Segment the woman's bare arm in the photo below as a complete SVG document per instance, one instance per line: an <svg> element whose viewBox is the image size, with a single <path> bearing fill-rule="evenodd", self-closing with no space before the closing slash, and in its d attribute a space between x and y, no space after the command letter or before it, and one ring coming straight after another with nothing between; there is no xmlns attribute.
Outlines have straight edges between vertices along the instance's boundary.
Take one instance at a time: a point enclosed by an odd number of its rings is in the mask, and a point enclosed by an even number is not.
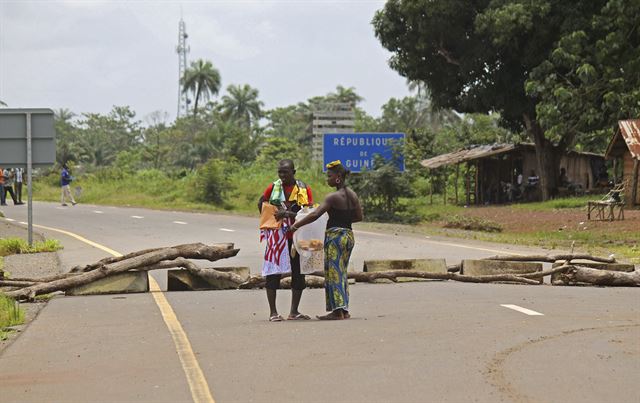
<svg viewBox="0 0 640 403"><path fill-rule="evenodd" d="M294 231L298 229L303 226L315 221L326 212L328 211L331 206L331 202L334 194L328 195L318 208L317 208L312 212L298 221L294 223L295 228L291 229Z"/></svg>
<svg viewBox="0 0 640 403"><path fill-rule="evenodd" d="M359 222L363 220L363 212L361 204L359 199L356 193L354 191L353 193L355 197L355 202L356 206L355 209L355 215L353 221L354 222Z"/></svg>

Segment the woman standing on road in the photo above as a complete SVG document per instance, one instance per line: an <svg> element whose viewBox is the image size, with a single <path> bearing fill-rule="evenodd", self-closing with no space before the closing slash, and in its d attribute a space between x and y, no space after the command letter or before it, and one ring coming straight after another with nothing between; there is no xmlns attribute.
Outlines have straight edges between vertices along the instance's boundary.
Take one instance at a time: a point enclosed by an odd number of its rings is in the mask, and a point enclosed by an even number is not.
<svg viewBox="0 0 640 403"><path fill-rule="evenodd" d="M363 217L362 209L357 195L354 191L346 187L345 180L349 172L338 160L327 164L327 182L329 186L337 188L335 192L329 194L318 208L308 215L295 223L290 227L290 231L295 231L299 228L316 220L326 212L329 216L325 233L324 247L325 261L324 267L325 281L326 310L331 313L317 318L323 320L336 320L347 319L351 316L348 311L349 300L347 272L350 255L355 243L352 227L352 223L362 221Z"/></svg>

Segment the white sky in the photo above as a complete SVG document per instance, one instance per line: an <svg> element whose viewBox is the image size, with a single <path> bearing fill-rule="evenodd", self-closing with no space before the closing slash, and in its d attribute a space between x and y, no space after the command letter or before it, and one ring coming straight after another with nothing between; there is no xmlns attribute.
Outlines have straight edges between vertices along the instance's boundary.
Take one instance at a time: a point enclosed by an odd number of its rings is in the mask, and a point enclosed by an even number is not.
<svg viewBox="0 0 640 403"><path fill-rule="evenodd" d="M80 0L58 1L0 0L0 99L13 108L67 108L77 114L85 112L108 113L114 105L129 105L141 120L154 111L166 111L173 120L177 111L178 77L178 57L175 51L181 12L187 28L189 47L188 62L201 58L211 61L221 74L222 86L221 96L229 84L248 84L258 89L267 109L296 103L333 91L337 85L354 88L365 100L361 105L369 114L380 116L380 108L389 98L409 95L404 79L389 68L387 62L390 55L375 38L371 21L375 11L383 7L385 1L312 1L143 1L102 1Z"/></svg>

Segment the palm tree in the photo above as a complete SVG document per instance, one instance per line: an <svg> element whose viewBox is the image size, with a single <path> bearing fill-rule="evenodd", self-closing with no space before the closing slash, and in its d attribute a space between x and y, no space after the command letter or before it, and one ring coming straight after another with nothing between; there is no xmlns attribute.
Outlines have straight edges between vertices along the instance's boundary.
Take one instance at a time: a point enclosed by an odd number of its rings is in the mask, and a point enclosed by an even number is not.
<svg viewBox="0 0 640 403"><path fill-rule="evenodd" d="M417 109L417 114L414 122L410 123L415 127L428 127L435 131L440 130L443 126L454 124L462 120L461 115L452 109L436 108L431 99L431 91L423 82L407 80L407 84L410 91L416 91Z"/></svg>
<svg viewBox="0 0 640 403"><path fill-rule="evenodd" d="M262 112L263 102L258 100L259 93L257 89L251 87L247 84L241 85L231 85L227 87L228 94L223 96L221 105L223 113L227 118L231 118L240 122L247 127L251 126L252 121L256 121L262 117Z"/></svg>
<svg viewBox="0 0 640 403"><path fill-rule="evenodd" d="M346 103L350 104L353 109L360 102L364 100L364 98L358 95L355 91L355 87L344 87L339 84L336 88L336 92L328 95L328 98L335 102Z"/></svg>
<svg viewBox="0 0 640 403"><path fill-rule="evenodd" d="M199 99L208 100L211 95L217 95L220 89L221 79L219 71L213 67L211 62L200 59L191 63L190 67L186 70L181 80L183 92L192 92L195 98L194 107L194 117L197 113Z"/></svg>

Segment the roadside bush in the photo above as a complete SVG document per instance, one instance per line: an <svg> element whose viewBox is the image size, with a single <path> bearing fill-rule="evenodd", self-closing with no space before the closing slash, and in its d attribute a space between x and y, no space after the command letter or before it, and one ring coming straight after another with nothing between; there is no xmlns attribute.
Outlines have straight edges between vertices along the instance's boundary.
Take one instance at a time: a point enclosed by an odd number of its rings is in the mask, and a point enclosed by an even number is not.
<svg viewBox="0 0 640 403"><path fill-rule="evenodd" d="M233 187L230 174L233 170L235 164L218 159L211 159L197 170L194 184L195 188L194 192L197 200L208 203L212 203L216 205L221 206L225 204L225 196L232 191Z"/></svg>
<svg viewBox="0 0 640 403"><path fill-rule="evenodd" d="M489 232L502 232L503 229L501 225L495 222L488 220L475 217L470 217L454 215L446 219L443 226L446 228L452 228L476 231Z"/></svg>

